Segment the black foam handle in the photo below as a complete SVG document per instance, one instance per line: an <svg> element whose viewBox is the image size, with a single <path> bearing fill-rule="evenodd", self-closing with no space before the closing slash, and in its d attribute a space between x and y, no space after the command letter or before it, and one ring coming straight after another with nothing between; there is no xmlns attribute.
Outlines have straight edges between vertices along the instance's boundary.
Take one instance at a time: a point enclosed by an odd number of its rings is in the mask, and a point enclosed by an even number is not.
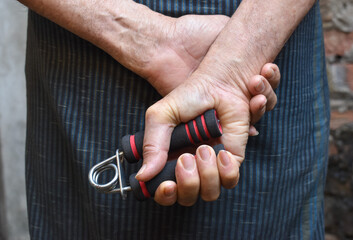
<svg viewBox="0 0 353 240"><path fill-rule="evenodd" d="M172 160L174 161L168 161L165 166L163 170L156 176L154 178L147 182L142 182L138 181L135 177L136 173L130 175L129 180L132 190L136 199L142 201L154 196L155 192L161 183L165 181L170 180L176 182L175 171L177 160ZM224 150L224 145L220 144L213 147L213 148L215 150L216 156L220 150Z"/></svg>
<svg viewBox="0 0 353 240"><path fill-rule="evenodd" d="M217 117L215 110L208 110L203 114L185 124L181 124L176 127L175 128L172 133L170 147L170 151L178 149L198 143L209 140L211 138L216 138L222 136L222 129ZM142 157L143 140L144 136L144 131L140 131L133 135L127 135L122 138L122 146L121 148L124 153L124 157L128 162L133 163L138 162Z"/></svg>

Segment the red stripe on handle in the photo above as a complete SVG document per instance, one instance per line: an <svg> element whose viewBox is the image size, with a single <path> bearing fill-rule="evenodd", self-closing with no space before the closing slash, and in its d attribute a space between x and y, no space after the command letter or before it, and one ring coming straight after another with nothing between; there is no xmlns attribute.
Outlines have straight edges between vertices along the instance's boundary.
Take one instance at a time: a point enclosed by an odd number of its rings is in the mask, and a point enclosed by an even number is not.
<svg viewBox="0 0 353 240"><path fill-rule="evenodd" d="M201 136L197 127L196 120L193 120L193 125L197 136L200 141L204 141L203 140Z"/></svg>
<svg viewBox="0 0 353 240"><path fill-rule="evenodd" d="M140 158L140 156L137 150L135 140L135 135L131 135L130 138L130 144L133 154L135 158L135 159L139 160Z"/></svg>
<svg viewBox="0 0 353 240"><path fill-rule="evenodd" d="M151 196L147 189L147 188L144 182L140 181L139 182L142 192L146 198L150 198Z"/></svg>
<svg viewBox="0 0 353 240"><path fill-rule="evenodd" d="M201 115L201 119L203 128L206 134L209 139L211 138L210 134L207 128L205 120L204 115Z"/></svg>
<svg viewBox="0 0 353 240"><path fill-rule="evenodd" d="M187 135L191 143L195 145L194 140L192 138L189 128L187 124L183 125L185 126L185 129L187 133Z"/></svg>

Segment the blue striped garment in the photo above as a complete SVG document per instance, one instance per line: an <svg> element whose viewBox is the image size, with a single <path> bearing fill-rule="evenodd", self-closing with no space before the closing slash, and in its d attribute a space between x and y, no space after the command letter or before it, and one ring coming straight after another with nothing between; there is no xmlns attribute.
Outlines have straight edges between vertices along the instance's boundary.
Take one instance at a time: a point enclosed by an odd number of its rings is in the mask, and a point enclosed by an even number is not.
<svg viewBox="0 0 353 240"><path fill-rule="evenodd" d="M145 110L160 98L156 91L144 80L122 66L103 51L46 19L30 11L28 19L28 37L26 63L28 110L26 157L26 177L30 235L32 239L192 239L245 239L324 239L323 193L328 155L329 107L321 22L318 2L316 3L286 44L276 60L282 75L280 86L277 90L278 104L274 110L266 114L257 125L260 135L249 139L245 160L240 170L241 179L235 190L223 190L219 199L212 203L199 200L193 208L176 205L169 207L158 206L154 201L138 202L131 196L126 201L122 201L119 194L109 195L99 193L89 185L87 175L93 165L114 154L122 136L143 129ZM201 14L223 14L231 16L240 1L143 0L142 2L154 10L175 17L190 13ZM127 173L137 172L138 167L127 163Z"/></svg>

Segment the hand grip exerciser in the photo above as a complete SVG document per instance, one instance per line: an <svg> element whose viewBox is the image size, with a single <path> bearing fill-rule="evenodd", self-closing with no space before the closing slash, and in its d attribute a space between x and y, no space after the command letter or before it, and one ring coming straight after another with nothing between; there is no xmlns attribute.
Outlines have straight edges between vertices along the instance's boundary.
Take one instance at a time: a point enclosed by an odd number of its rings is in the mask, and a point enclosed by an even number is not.
<svg viewBox="0 0 353 240"><path fill-rule="evenodd" d="M161 183L168 180L172 180L172 181L176 182L175 172L175 168L177 163L177 160L173 160L167 162L164 168L159 174L149 181L147 182L143 182L139 181L135 178L136 174L136 173L130 175L129 180L130 187L133 192L136 199L142 201L154 196L155 192ZM224 150L224 148L223 144L218 144L220 145L215 145L213 148L216 154L217 156L219 152L219 151Z"/></svg>
<svg viewBox="0 0 353 240"><path fill-rule="evenodd" d="M143 200L153 196L160 183L167 180L171 180L175 181L175 168L177 160L172 161L168 161L164 169L154 178L148 182L140 182L135 179L135 174L130 175L130 186L127 186L122 163L125 158L130 163L137 163L141 158L144 133L145 132L141 131L133 135L127 135L122 138L122 145L121 150L117 149L116 151L116 155L110 157L92 167L89 173L89 181L91 185L101 192L108 193L120 193L124 200L127 196L126 192L133 191L135 196L138 200ZM188 146L208 140L212 138L216 138L222 136L222 129L216 114L215 110L210 110L187 123L178 125L172 132L170 147L170 151L176 150ZM114 176L108 183L99 183L99 175L106 171L114 171ZM222 145L218 145L214 147L216 154L225 147Z"/></svg>
<svg viewBox="0 0 353 240"><path fill-rule="evenodd" d="M138 181L135 177L136 173L130 175L129 180L129 186L126 182L123 169L121 167L120 159L118 154L116 159L117 161L117 165L114 165L113 163L115 159L108 159L97 165L90 170L89 176L89 180L92 186L93 186L99 191L107 193L120 193L124 200L127 196L126 192L132 191L136 199L140 201L146 200L149 198L153 197L157 189L162 182L169 180L176 182L175 169L177 162L177 160L168 161L163 169L159 174L149 181L145 182ZM98 178L100 173L108 169L115 170L115 175L111 181L105 184L98 184ZM214 150L217 156L220 150L224 150L224 146L220 144L213 147ZM117 186L119 182L119 188Z"/></svg>
<svg viewBox="0 0 353 240"><path fill-rule="evenodd" d="M194 145L201 142L206 141L212 138L216 138L222 136L222 129L217 117L215 110L208 110L203 114L185 124L180 124L174 129L172 133L170 147L170 151L180 149L187 146ZM140 131L132 135L127 135L122 138L122 152L124 153L124 157L128 162L133 163L137 162L141 159L143 146L144 131Z"/></svg>

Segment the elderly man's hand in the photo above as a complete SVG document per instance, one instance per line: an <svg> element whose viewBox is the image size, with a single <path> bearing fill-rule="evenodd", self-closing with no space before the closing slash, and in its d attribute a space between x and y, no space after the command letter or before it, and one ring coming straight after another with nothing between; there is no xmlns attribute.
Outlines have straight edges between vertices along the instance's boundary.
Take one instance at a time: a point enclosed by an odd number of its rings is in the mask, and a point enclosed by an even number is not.
<svg viewBox="0 0 353 240"><path fill-rule="evenodd" d="M250 125L250 106L252 94L249 85L249 80L253 75L258 73L263 65L276 57L293 31L314 3L314 1L306 1L302 2L273 0L269 1L258 1L244 0L212 44L199 66L188 79L161 100L149 108L146 114L146 120L143 151L144 163L136 177L139 181L147 181L156 175L164 166L167 159L171 134L174 127L181 122L186 122L209 109L216 109L223 129L223 136L219 139L230 153L220 155L220 162L229 162L240 165L244 160ZM215 166L209 159L215 159L209 154L208 160L203 162L208 165L205 171L207 178L215 177ZM190 170L196 175L195 167L189 157L181 159L181 169ZM206 192L211 193L211 201L216 196L218 184L207 186ZM190 185L198 191L198 184L190 176L183 188L187 190ZM188 205L194 202L193 196L184 196L182 202ZM236 184L238 176L234 176L231 180ZM200 174L202 195L202 180L205 175ZM176 192L166 191L175 195L179 196ZM200 149L200 159L204 159L201 152ZM272 16L280 16L278 19ZM292 9L296 10L294 15Z"/></svg>
<svg viewBox="0 0 353 240"><path fill-rule="evenodd" d="M241 75L234 82L225 80L216 75L212 75L208 69L201 66L187 80L161 100L149 108L146 114L146 121L144 145L144 163L137 177L138 180L146 181L152 178L163 168L168 156L168 151L170 140L170 135L174 127L181 122L185 122L201 114L208 109L216 109L224 132L220 140L230 152L221 152L217 159L212 149L203 145L197 151L196 158L188 154L181 156L177 164L176 173L178 184L178 189L170 182L163 183L156 195L156 201L164 205L172 204L177 200L182 205L191 205L196 201L199 191L204 200L216 200L219 194L220 184L227 188L234 187L239 178L238 171L244 158L245 148L249 134L250 120L250 104L251 94L249 90L245 91Z"/></svg>
<svg viewBox="0 0 353 240"><path fill-rule="evenodd" d="M235 187L239 179L239 172L240 162L236 161L234 157L225 151L221 151L217 157L211 147L205 145L198 148L195 156L191 154L184 154L179 157L175 170L177 182L169 181L164 182L156 189L154 200L161 205L173 205L177 200L179 204L186 206L193 205L200 195L203 200L209 201L216 200L220 193L221 186L227 189ZM279 71L276 65L272 64L266 64L263 68L260 75L253 76L250 81L250 91L255 95L257 91L256 89L261 82L265 82L279 83L280 75ZM261 105L266 98L262 95L257 95L251 98L249 105L252 113L251 122L257 122L266 109L266 106ZM256 135L256 130L250 128L249 135ZM266 91L272 91L271 85ZM268 109L274 108L270 105ZM273 85L274 88L278 86Z"/></svg>
<svg viewBox="0 0 353 240"><path fill-rule="evenodd" d="M246 142L249 131L250 115L254 112L252 119L256 121L261 117L264 111L272 108L276 102L276 97L272 88L278 84L266 81L259 76L252 79L254 75L259 74L264 64L271 61L272 57L259 57L264 49L248 52L251 57L246 56L246 62L255 66L250 72L248 68L240 69L233 69L238 64L230 64L224 68L221 57L227 55L231 62L239 62L233 55L246 52L238 43L234 45L234 40L238 36L223 35L225 39L230 41L219 41L220 45L227 49L219 54L212 54L216 58L210 59L217 64L210 64L210 60L200 68L210 50L210 46L214 47L221 34L227 26L241 24L242 20L229 24L227 16L187 16L176 19L167 17L133 1L89 1L65 0L61 1L49 0L44 1L36 0L22 0L20 1L35 11L99 47L109 54L120 63L137 74L145 78L163 95L171 91L167 96L147 111L144 153L145 162L144 167L145 171L138 176L141 180L148 180L163 168L166 161L171 131L179 122L189 120L211 108L216 108L223 126L224 134L221 139L227 149L234 154L231 160L242 162ZM266 35L259 33L257 37L275 37L272 45L279 45L277 39L282 41L283 37L272 31ZM241 39L263 28L255 28L245 34L243 30L231 32L239 35ZM250 9L244 16L248 16L255 9L263 9L259 7ZM273 47L269 47L266 52L277 54L277 50L273 52ZM265 24L265 27L276 28L277 24ZM279 71L267 71L272 77ZM251 45L260 41L245 41ZM242 70L252 74L242 74ZM237 74L229 76L234 70ZM235 46L240 48L231 50Z"/></svg>
<svg viewBox="0 0 353 240"><path fill-rule="evenodd" d="M91 1L65 0L61 1L49 0L44 1L36 0L19 0L24 4L35 11L101 48L123 65L149 81L163 97L186 80L197 67L220 32L229 21L229 17L220 15L209 15L205 16L195 15L189 15L176 18L169 17L153 11L144 5L131 1ZM260 106L267 102L267 110L276 103L275 95L272 89L265 81L265 88L260 91L255 91L251 109L254 116L252 119L259 119L263 113L263 108L258 111ZM272 86L277 84L269 82Z"/></svg>
<svg viewBox="0 0 353 240"><path fill-rule="evenodd" d="M155 50L144 67L139 70L140 75L146 78L151 84L162 96L166 95L182 83L195 71L206 54L210 46L228 21L229 17L221 15L188 15L177 18L173 18L165 17L165 26L168 30L156 35L160 37L159 44L154 46ZM264 65L259 75L254 76L249 80L248 87L252 96L250 103L251 123L254 124L262 117L265 112L270 110L275 106L277 99L274 90L279 85L280 77L280 73L278 67L274 64L269 63ZM250 136L256 135L258 131L251 125L250 132Z"/></svg>

